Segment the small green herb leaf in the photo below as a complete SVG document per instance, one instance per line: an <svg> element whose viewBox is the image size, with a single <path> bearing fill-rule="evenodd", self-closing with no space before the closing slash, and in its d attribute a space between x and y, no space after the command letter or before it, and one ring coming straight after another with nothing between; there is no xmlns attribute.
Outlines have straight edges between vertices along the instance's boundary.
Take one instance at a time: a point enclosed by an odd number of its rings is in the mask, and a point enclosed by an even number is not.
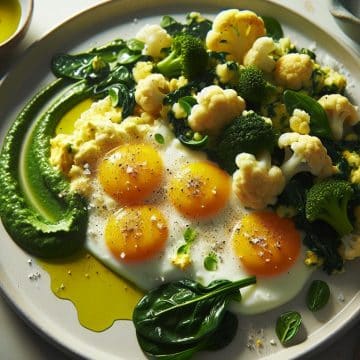
<svg viewBox="0 0 360 360"><path fill-rule="evenodd" d="M308 291L306 300L307 306L309 310L314 312L319 310L325 306L327 304L330 297L330 289L327 283L321 280L314 280L311 284Z"/></svg>
<svg viewBox="0 0 360 360"><path fill-rule="evenodd" d="M197 236L197 232L192 228L188 226L184 232L183 236L186 243L191 243L195 240Z"/></svg>
<svg viewBox="0 0 360 360"><path fill-rule="evenodd" d="M156 133L155 136L155 140L160 144L164 144L165 142L165 140L162 134L158 133Z"/></svg>
<svg viewBox="0 0 360 360"><path fill-rule="evenodd" d="M278 318L276 325L276 333L280 341L284 345L286 345L294 338L298 332L300 328L302 321L301 315L297 312L293 311L288 312L284 313Z"/></svg>
<svg viewBox="0 0 360 360"><path fill-rule="evenodd" d="M310 124L311 134L317 136L332 139L333 137L330 127L328 119L325 111L319 103L311 97L303 93L290 90L286 90L284 93L284 100L288 113L292 114L295 109L300 109L306 111L310 116Z"/></svg>
<svg viewBox="0 0 360 360"><path fill-rule="evenodd" d="M206 270L211 271L216 271L218 267L218 262L217 255L213 252L210 253L210 254L205 257L204 262L204 266Z"/></svg>

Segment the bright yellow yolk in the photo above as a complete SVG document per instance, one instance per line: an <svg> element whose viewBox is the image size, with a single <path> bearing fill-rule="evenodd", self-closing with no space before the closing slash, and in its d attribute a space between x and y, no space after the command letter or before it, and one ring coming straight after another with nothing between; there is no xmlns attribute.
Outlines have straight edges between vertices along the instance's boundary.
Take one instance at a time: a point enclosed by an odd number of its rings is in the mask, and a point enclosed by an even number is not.
<svg viewBox="0 0 360 360"><path fill-rule="evenodd" d="M196 162L183 166L171 181L168 190L169 197L178 211L186 217L198 219L208 218L215 215L224 208L229 198L231 187L231 180L228 174L210 162Z"/></svg>
<svg viewBox="0 0 360 360"><path fill-rule="evenodd" d="M109 152L101 162L98 168L98 178L105 192L124 205L130 205L139 204L153 193L158 188L162 181L163 173L163 165L162 160L157 151L149 145L143 144L126 144L118 147Z"/></svg>
<svg viewBox="0 0 360 360"><path fill-rule="evenodd" d="M163 215L157 208L150 206L134 206L125 208L114 214L108 220L105 230L105 240L108 247L115 257L122 261L128 262L145 260L153 256L163 248L168 237L168 227L165 219Z"/></svg>
<svg viewBox="0 0 360 360"><path fill-rule="evenodd" d="M243 217L238 228L235 231L232 239L235 252L239 257L244 267L253 275L275 275L283 272L290 268L295 262L299 254L301 241L299 233L290 219L281 218L274 213L268 212L254 212Z"/></svg>

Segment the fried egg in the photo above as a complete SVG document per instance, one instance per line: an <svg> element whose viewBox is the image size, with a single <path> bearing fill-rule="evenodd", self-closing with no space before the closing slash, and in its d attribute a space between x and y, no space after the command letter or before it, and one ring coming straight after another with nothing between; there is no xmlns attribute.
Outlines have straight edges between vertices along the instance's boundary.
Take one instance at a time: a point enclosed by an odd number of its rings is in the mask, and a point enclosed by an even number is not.
<svg viewBox="0 0 360 360"><path fill-rule="evenodd" d="M146 136L118 146L99 159L95 170L90 174L92 191L89 197L89 219L86 246L91 253L115 272L129 280L145 291L158 286L163 283L187 277L205 284L217 279L238 280L247 276L256 275L257 283L241 290L243 301L232 304L232 310L244 314L252 314L266 311L287 302L301 290L311 273L310 269L304 265L304 251L300 234L290 220L282 218L271 212L252 212L242 207L231 189L232 178L214 163L208 160L204 153L186 148L175 138L167 127L156 121ZM175 261L179 247L184 245L184 232L190 228L198 234L191 244L187 263L181 266ZM217 261L214 269L207 270L203 262L209 254L215 254ZM160 144L155 140L158 133L165 141Z"/></svg>

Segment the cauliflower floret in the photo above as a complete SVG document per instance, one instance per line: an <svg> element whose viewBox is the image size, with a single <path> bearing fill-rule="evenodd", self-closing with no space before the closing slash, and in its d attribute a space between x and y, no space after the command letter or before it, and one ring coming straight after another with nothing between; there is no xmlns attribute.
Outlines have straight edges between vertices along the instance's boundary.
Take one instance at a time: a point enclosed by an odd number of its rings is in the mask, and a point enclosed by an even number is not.
<svg viewBox="0 0 360 360"><path fill-rule="evenodd" d="M215 84L202 89L196 96L198 104L194 105L189 116L188 121L189 125L193 130L198 132L216 135L220 130L231 122L234 118L242 113L245 107L245 102L241 97L237 95L236 91L232 89L227 89L225 90Z"/></svg>
<svg viewBox="0 0 360 360"><path fill-rule="evenodd" d="M290 127L292 131L299 133L299 134L306 135L310 133L310 115L306 112L303 110L298 109L294 109L293 113L289 120Z"/></svg>
<svg viewBox="0 0 360 360"><path fill-rule="evenodd" d="M359 235L360 227L360 206L356 206L354 210L355 220L355 232L351 234L347 235L342 238L342 245L340 248L340 253L344 260L352 260L356 258L360 257L360 233Z"/></svg>
<svg viewBox="0 0 360 360"><path fill-rule="evenodd" d="M162 49L167 48L171 46L172 40L171 36L159 25L154 24L152 25L146 25L139 30L136 35L135 38L145 43L143 51L143 55L149 55L156 59L163 57Z"/></svg>
<svg viewBox="0 0 360 360"><path fill-rule="evenodd" d="M276 166L271 166L271 159L270 154L266 152L257 160L254 155L246 153L241 153L236 157L235 161L238 168L233 175L233 190L242 204L246 207L254 209L264 209L267 205L276 203L276 198L283 190L285 186L285 179L280 168Z"/></svg>
<svg viewBox="0 0 360 360"><path fill-rule="evenodd" d="M276 60L282 56L289 53L290 51L295 50L296 47L295 46L288 37L284 37L282 38L281 38L275 43L276 47L272 55L274 59L275 60Z"/></svg>
<svg viewBox="0 0 360 360"><path fill-rule="evenodd" d="M269 73L272 72L275 67L275 61L270 55L275 49L276 51L276 46L273 39L269 37L259 37L254 43L248 52L244 55L244 66L252 65L256 66L265 72Z"/></svg>
<svg viewBox="0 0 360 360"><path fill-rule="evenodd" d="M154 115L159 114L162 108L164 98L169 91L169 86L168 82L162 74L151 74L144 79L140 80L136 87L135 94L135 99L138 105L145 111L149 113Z"/></svg>
<svg viewBox="0 0 360 360"><path fill-rule="evenodd" d="M173 92L178 89L188 84L188 79L183 76L178 77L180 78L172 78L169 82L170 93L171 92Z"/></svg>
<svg viewBox="0 0 360 360"><path fill-rule="evenodd" d="M360 235L358 234L351 234L344 236L342 239L342 244L340 248L340 252L343 259L346 260L352 260L356 258L360 257Z"/></svg>
<svg viewBox="0 0 360 360"><path fill-rule="evenodd" d="M174 103L172 107L172 110L176 119L182 119L187 117L187 113L185 109L177 102L178 103Z"/></svg>
<svg viewBox="0 0 360 360"><path fill-rule="evenodd" d="M254 42L259 37L264 36L266 32L263 20L254 13L254 12L246 10L241 11L237 9L229 9L219 13L214 20L212 28L208 33L206 39L206 45L209 50L219 52L226 52L229 60L234 60L242 64L245 53L250 49Z"/></svg>
<svg viewBox="0 0 360 360"><path fill-rule="evenodd" d="M153 63L149 61L140 61L136 63L132 71L134 79L136 82L137 84L140 80L144 79L152 73L153 67Z"/></svg>
<svg viewBox="0 0 360 360"><path fill-rule="evenodd" d="M285 160L281 167L282 171L288 181L291 178L296 174L300 172L309 172L316 176L323 178L331 176L337 171L336 167L332 165L332 159L328 156L326 148L323 145L318 137L307 135L303 135L293 132L289 133L285 133L280 136L278 142L278 146L281 148L285 148Z"/></svg>
<svg viewBox="0 0 360 360"><path fill-rule="evenodd" d="M357 109L345 96L338 94L323 95L318 101L325 111L327 115L329 122L330 127L335 140L339 140L343 138L344 128L354 126L359 120Z"/></svg>
<svg viewBox="0 0 360 360"><path fill-rule="evenodd" d="M304 87L309 85L313 69L313 62L309 56L305 54L291 53L280 57L276 63L274 72L274 76L276 83L284 87L289 89L298 90Z"/></svg>
<svg viewBox="0 0 360 360"><path fill-rule="evenodd" d="M348 150L346 150L342 152L345 159L346 159L351 168L350 178L350 182L360 184L360 154L359 154L355 152L351 152Z"/></svg>
<svg viewBox="0 0 360 360"><path fill-rule="evenodd" d="M233 84L235 85L238 80L239 72L238 73L239 69L238 66L236 62L227 62L223 64L218 64L216 67L216 75L218 76L220 83L225 84Z"/></svg>

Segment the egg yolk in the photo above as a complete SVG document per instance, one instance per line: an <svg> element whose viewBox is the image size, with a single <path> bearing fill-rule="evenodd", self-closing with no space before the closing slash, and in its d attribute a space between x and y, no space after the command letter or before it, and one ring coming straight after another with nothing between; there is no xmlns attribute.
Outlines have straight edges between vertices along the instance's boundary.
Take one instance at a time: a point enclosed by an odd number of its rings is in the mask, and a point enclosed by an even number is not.
<svg viewBox="0 0 360 360"><path fill-rule="evenodd" d="M229 175L212 163L203 161L205 162L196 162L183 166L170 182L168 190L169 197L177 210L183 215L188 218L199 219L208 218L215 215L224 208L229 198L231 187L231 179Z"/></svg>
<svg viewBox="0 0 360 360"><path fill-rule="evenodd" d="M290 219L284 218L280 218L277 214L269 212L255 212L244 216L234 232L233 237L233 244L235 252L245 268L250 273L254 275L262 275L269 276L279 274L289 269L295 262L300 252L301 239L299 233Z"/></svg>
<svg viewBox="0 0 360 360"><path fill-rule="evenodd" d="M105 229L105 241L112 254L121 261L128 262L145 260L153 256L160 251L164 246L168 237L168 227L165 219L162 213L155 207L143 205L124 208L109 217Z"/></svg>
<svg viewBox="0 0 360 360"><path fill-rule="evenodd" d="M131 205L140 204L143 200L147 198L158 188L162 181L163 173L163 165L161 157L158 153L152 146L145 144L126 144L118 147L109 152L100 163L98 169L98 178L105 192L111 196L120 203L124 205Z"/></svg>

